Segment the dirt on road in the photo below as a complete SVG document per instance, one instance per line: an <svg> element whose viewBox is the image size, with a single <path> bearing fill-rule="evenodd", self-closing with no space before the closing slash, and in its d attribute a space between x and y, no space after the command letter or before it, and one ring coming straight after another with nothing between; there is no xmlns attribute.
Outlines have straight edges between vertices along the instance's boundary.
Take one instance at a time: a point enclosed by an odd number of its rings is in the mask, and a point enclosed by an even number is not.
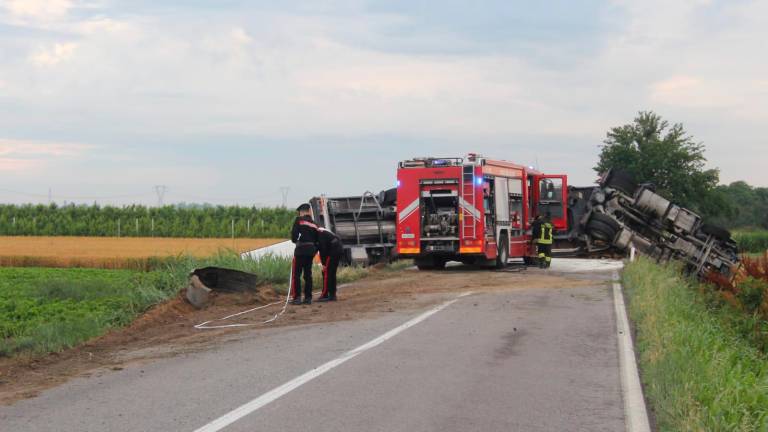
<svg viewBox="0 0 768 432"><path fill-rule="evenodd" d="M513 268L509 271L492 271L462 267L455 267L442 271L426 272L413 270L393 271L372 271L367 278L349 285L340 287L338 303L316 303L306 306L290 306L284 315L271 324L259 324L281 311L282 303L231 319L211 324L253 324L253 326L224 329L204 330L195 329L194 325L279 300L270 287L263 287L258 294L243 294L221 295L215 299L214 304L203 310L196 310L180 296L155 307L126 328L113 331L73 349L43 357L17 357L0 360L0 404L10 404L18 400L35 396L45 389L61 384L74 377L105 373L135 364L205 349L232 339L247 337L249 331L278 327L357 319L398 311L420 309L436 304L456 293L468 291L477 292L506 291L518 288L556 288L563 289L594 284L594 280L573 275L555 274L536 269Z"/></svg>

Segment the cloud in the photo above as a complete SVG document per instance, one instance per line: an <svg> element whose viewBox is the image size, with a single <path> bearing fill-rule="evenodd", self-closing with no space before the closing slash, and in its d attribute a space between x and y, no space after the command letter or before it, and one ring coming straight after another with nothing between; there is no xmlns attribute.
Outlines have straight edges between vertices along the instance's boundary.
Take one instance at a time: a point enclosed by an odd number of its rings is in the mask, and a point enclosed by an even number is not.
<svg viewBox="0 0 768 432"><path fill-rule="evenodd" d="M30 140L26 140L5 138L0 138L0 156L4 156L12 154L37 155L57 156L77 156L95 147L92 145L79 143Z"/></svg>
<svg viewBox="0 0 768 432"><path fill-rule="evenodd" d="M52 66L58 64L71 58L78 45L75 43L68 42L64 43L56 43L47 48L40 48L30 56L30 61L37 66Z"/></svg>
<svg viewBox="0 0 768 432"><path fill-rule="evenodd" d="M82 157L90 150L96 148L91 145L78 143L54 142L0 138L0 171L15 171L26 170L43 167L54 161L64 158L69 159Z"/></svg>
<svg viewBox="0 0 768 432"><path fill-rule="evenodd" d="M73 6L73 1L69 0L4 0L4 8L12 15L18 18L44 21L48 21L63 18Z"/></svg>

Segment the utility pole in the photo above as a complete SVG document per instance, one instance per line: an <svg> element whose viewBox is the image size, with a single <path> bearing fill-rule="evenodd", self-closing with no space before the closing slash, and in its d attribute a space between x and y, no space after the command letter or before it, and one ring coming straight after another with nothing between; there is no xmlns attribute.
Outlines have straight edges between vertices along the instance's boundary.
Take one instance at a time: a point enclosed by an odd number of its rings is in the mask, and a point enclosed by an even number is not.
<svg viewBox="0 0 768 432"><path fill-rule="evenodd" d="M167 189L166 185L155 185L154 188L157 195L158 201L158 207L162 207L164 204L164 197L167 190Z"/></svg>
<svg viewBox="0 0 768 432"><path fill-rule="evenodd" d="M48 189L48 204L50 205L52 202L52 190L50 186Z"/></svg>
<svg viewBox="0 0 768 432"><path fill-rule="evenodd" d="M290 190L290 187L286 186L282 186L284 187L280 187L280 189L282 196L282 207L285 208L287 207L287 202L288 194Z"/></svg>

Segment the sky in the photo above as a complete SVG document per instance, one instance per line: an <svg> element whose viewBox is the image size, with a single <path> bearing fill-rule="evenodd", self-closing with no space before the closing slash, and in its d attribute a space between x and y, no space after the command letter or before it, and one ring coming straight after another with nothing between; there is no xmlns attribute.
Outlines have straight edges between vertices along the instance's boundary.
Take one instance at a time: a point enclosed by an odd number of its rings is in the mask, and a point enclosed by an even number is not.
<svg viewBox="0 0 768 432"><path fill-rule="evenodd" d="M158 203L155 185L165 186L164 202L207 202L215 204L281 205L281 188L288 188L289 206L320 194L347 195L393 187L397 161L419 156L460 156L470 152L535 166L548 173L566 173L573 185L592 185L600 145L609 128L631 122L640 110L653 110L672 123L680 122L705 148L710 167L719 167L723 184L738 180L768 187L766 123L768 119L768 2L733 0L559 1L359 0L263 1L209 0L0 0L0 202L65 202L111 204Z"/></svg>

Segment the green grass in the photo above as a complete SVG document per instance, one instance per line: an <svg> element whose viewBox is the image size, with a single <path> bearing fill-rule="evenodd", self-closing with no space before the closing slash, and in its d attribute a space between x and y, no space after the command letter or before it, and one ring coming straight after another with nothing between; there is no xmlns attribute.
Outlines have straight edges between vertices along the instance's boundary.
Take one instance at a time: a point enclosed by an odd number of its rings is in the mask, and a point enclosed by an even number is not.
<svg viewBox="0 0 768 432"><path fill-rule="evenodd" d="M623 274L623 281L629 301L629 314L637 329L637 344L641 372L646 394L655 413L660 431L768 431L768 358L746 339L733 324L739 320L729 316L738 312L723 307L713 308L702 297L696 282L685 280L675 266L659 266L645 258L628 265Z"/></svg>
<svg viewBox="0 0 768 432"><path fill-rule="evenodd" d="M737 244L741 252L750 253L762 253L768 250L768 231L764 230L749 230L747 231L736 231L732 233L733 237Z"/></svg>
<svg viewBox="0 0 768 432"><path fill-rule="evenodd" d="M204 260L186 256L180 256L165 260L150 272L126 270L40 268L0 268L0 356L8 356L23 352L42 354L73 347L110 329L126 325L150 307L174 296L187 284L189 273L196 268L216 266L252 272L259 276L260 284L271 284L277 292L286 293L291 265L290 259L267 255L257 260L240 258L240 254L230 251L222 251ZM357 267L339 268L338 283L346 283L365 277L368 273L367 269ZM320 287L321 273L317 265L314 277L315 283Z"/></svg>

